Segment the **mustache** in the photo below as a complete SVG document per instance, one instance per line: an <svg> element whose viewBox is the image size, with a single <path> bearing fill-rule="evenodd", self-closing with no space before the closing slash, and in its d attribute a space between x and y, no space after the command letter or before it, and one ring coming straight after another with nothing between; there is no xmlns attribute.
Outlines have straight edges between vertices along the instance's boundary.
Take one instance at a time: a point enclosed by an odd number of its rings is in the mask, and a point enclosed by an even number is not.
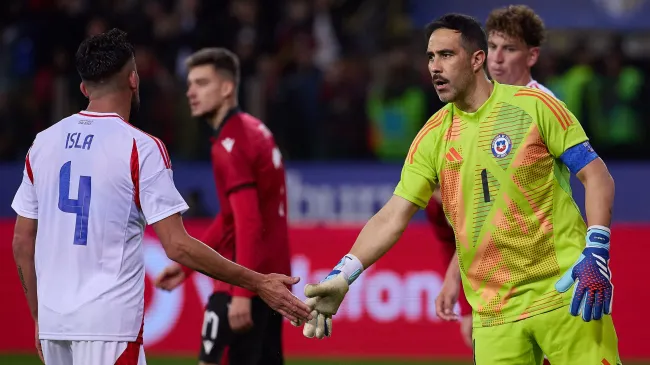
<svg viewBox="0 0 650 365"><path fill-rule="evenodd" d="M449 82L449 80L437 74L434 74L432 77L432 81L433 83L440 82Z"/></svg>

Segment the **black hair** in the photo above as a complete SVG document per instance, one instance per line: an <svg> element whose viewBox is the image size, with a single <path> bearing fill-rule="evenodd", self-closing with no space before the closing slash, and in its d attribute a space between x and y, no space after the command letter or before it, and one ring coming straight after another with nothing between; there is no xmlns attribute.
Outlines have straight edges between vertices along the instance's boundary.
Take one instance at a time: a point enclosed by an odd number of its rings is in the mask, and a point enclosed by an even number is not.
<svg viewBox="0 0 650 365"><path fill-rule="evenodd" d="M77 50L75 58L76 68L82 80L92 82L100 82L109 79L120 71L134 56L134 47L127 39L127 33L116 28L114 28L106 32L95 35L83 41Z"/></svg>
<svg viewBox="0 0 650 365"><path fill-rule="evenodd" d="M205 65L212 65L216 71L223 72L232 77L236 87L239 83L240 73L240 64L237 55L225 48L204 48L189 56L186 60L186 66L189 70L194 67Z"/></svg>
<svg viewBox="0 0 650 365"><path fill-rule="evenodd" d="M439 29L448 29L456 31L460 33L464 48L471 54L478 50L482 50L487 56L488 50L486 34L478 21L474 18L467 15L455 13L449 13L433 21L426 26L427 37L427 41L429 40L433 32Z"/></svg>

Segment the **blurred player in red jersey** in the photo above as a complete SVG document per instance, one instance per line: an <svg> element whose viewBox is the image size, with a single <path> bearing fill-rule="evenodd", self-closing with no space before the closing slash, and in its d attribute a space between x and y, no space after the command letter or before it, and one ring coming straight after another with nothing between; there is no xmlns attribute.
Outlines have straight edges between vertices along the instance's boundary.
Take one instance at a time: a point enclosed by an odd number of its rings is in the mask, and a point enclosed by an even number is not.
<svg viewBox="0 0 650 365"><path fill-rule="evenodd" d="M490 76L499 83L505 84L525 86L539 89L554 96L552 92L532 78L531 69L538 61L541 45L544 41L546 31L542 20L530 7L523 5L512 5L494 10L489 14L486 24L486 32L488 36L488 48L487 63ZM454 234L445 217L440 200L440 194L437 190L426 208L427 217L434 227L434 231L439 242L443 243L445 258L452 260L451 265L458 265L457 259L455 255L455 243ZM466 343L471 347L472 341L472 314L471 309L461 289L458 300L461 310L461 332ZM446 295L445 285L438 300L457 300Z"/></svg>
<svg viewBox="0 0 650 365"><path fill-rule="evenodd" d="M214 130L211 149L213 168L221 210L203 237L203 241L225 256L232 259L242 266L262 272L291 273L286 208L285 173L282 157L271 133L261 121L242 111L238 108L239 62L237 56L224 48L208 48L199 51L189 57L186 63L189 71L187 95L193 117L204 119ZM283 365L282 336L282 317L271 309L252 292L217 281L215 291L208 301L205 312L199 365L221 364L224 350L228 346L228 358L232 365ZM191 269L174 264L166 268L157 280L157 286L166 290L172 290L181 284L191 273Z"/></svg>

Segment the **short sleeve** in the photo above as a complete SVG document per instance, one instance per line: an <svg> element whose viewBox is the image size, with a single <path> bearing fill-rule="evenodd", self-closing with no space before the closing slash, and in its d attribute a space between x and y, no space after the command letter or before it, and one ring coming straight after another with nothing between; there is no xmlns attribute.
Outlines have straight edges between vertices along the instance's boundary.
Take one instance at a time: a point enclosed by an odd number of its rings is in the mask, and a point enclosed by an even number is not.
<svg viewBox="0 0 650 365"><path fill-rule="evenodd" d="M171 169L165 169L152 177L141 182L140 195L140 204L148 224L152 224L177 213L183 213L190 208L184 200L176 188L173 179L173 173Z"/></svg>
<svg viewBox="0 0 650 365"><path fill-rule="evenodd" d="M224 147L217 156L213 156L213 161L217 166L217 170L223 173L224 188L227 194L243 186L251 185L256 182L253 171L253 157L256 151L251 149L257 147L252 143L245 144L230 138L226 138L217 143L223 145L218 147Z"/></svg>
<svg viewBox="0 0 650 365"><path fill-rule="evenodd" d="M152 224L177 213L182 213L189 209L189 207L184 200L176 188L174 183L170 160L165 147L160 140L154 138L150 143L144 143L141 149L138 149L138 159L140 164L138 182L138 198L141 209L148 224Z"/></svg>
<svg viewBox="0 0 650 365"><path fill-rule="evenodd" d="M436 173L433 157L435 150L435 142L431 132L432 128L427 128L428 122L415 139L412 144L401 172L401 178L395 190L394 194L403 198L417 205L425 209L438 183L438 177Z"/></svg>
<svg viewBox="0 0 650 365"><path fill-rule="evenodd" d="M34 185L34 177L30 161L30 156L31 148L26 157L22 180L17 192L11 205L12 209L19 215L26 218L34 219L38 219L38 202L36 189Z"/></svg>
<svg viewBox="0 0 650 365"><path fill-rule="evenodd" d="M538 118L537 121L539 127L544 141L551 155L556 158L560 158L564 152L570 148L588 140L585 131L571 111L570 112L563 102L545 94L538 92L541 96L535 96L540 100L536 104Z"/></svg>

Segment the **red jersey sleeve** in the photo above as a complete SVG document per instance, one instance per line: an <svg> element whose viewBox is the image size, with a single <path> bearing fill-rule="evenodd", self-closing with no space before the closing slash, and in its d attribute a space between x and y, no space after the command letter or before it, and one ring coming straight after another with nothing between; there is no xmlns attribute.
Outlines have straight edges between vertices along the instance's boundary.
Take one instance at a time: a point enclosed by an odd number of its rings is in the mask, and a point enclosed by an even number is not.
<svg viewBox="0 0 650 365"><path fill-rule="evenodd" d="M244 188L233 191L229 196L230 203L233 209L235 224L235 261L239 264L249 269L259 272L263 260L263 256L268 253L268 249L262 246L262 220L258 202L258 195L256 189L252 188ZM233 296L253 297L256 294L240 287L233 287Z"/></svg>

